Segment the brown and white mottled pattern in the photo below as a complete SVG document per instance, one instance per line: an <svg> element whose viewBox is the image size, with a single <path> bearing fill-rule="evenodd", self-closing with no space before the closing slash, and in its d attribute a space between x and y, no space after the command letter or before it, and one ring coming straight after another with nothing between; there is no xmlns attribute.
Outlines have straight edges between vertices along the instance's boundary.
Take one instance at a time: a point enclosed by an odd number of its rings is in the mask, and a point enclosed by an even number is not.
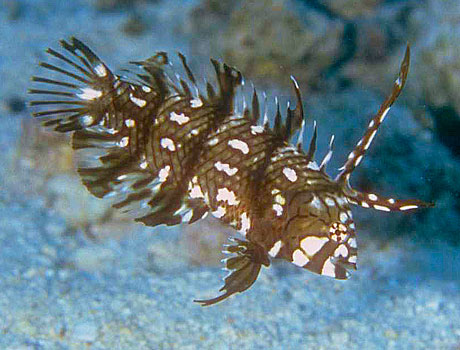
<svg viewBox="0 0 460 350"><path fill-rule="evenodd" d="M385 211L403 211L429 206L420 200L400 200L357 191L350 186L349 179L376 137L377 131L405 84L409 65L409 47L391 94L368 125L363 137L349 155L338 177L332 180L326 173L326 166L332 156L333 136L327 154L319 164L314 159L317 134L315 123L309 149L305 153L302 147L306 125L299 86L291 76L297 101L295 110L288 103L287 115L283 122L277 98L273 126L269 127L269 117L265 108L262 125L256 124L261 117L257 91L253 91L250 104L236 97L243 82L241 73L223 63L212 60L218 84L207 83L205 88L200 88L183 55L179 53L183 74L172 71L168 55L160 51L146 61L136 63L138 69L136 79L123 78L114 74L89 48L74 37L69 42L61 40L62 52L50 49L46 52L60 64L40 63L46 76L31 78L37 86L29 91L43 98L31 102L35 116L43 121L43 125L59 132L73 132L72 147L82 154L78 171L85 186L97 197L113 197L115 206L131 213L136 220L152 226L195 222L209 213L237 230L244 239L235 238L224 250L234 255L223 262L230 272L219 297L198 301L205 305L213 304L250 287L256 280L262 265L269 266L271 258L281 258L315 273L339 279L347 279L357 263L357 240L350 204ZM296 146L290 144L290 138L298 132Z"/></svg>

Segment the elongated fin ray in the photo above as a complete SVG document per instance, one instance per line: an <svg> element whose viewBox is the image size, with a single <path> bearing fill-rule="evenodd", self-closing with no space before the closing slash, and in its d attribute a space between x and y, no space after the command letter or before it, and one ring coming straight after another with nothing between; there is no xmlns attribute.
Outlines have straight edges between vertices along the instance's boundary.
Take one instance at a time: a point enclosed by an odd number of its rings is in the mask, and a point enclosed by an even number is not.
<svg viewBox="0 0 460 350"><path fill-rule="evenodd" d="M336 179L337 182L342 183L347 183L351 174L362 160L367 150L370 146L376 134L379 127L382 123L393 104L400 94L406 82L410 63L410 46L407 44L405 55L401 65L398 77L394 83L392 91L388 98L384 101L375 117L371 121L364 135L350 154L342 169Z"/></svg>
<svg viewBox="0 0 460 350"><path fill-rule="evenodd" d="M291 137L301 126L304 121L304 113L302 99L298 83L292 75L290 78L293 84L293 86L296 96L296 108L292 110L292 109L288 108L286 123L286 131L285 140L288 141Z"/></svg>
<svg viewBox="0 0 460 350"><path fill-rule="evenodd" d="M401 200L382 196L371 193L365 193L354 190L351 190L346 193L350 203L358 205L365 208L371 208L383 211L404 211L421 208L433 207L434 203L425 202L417 199Z"/></svg>
<svg viewBox="0 0 460 350"><path fill-rule="evenodd" d="M253 86L252 105L252 118L253 122L257 122L259 120L260 116L260 108L259 101L256 89Z"/></svg>
<svg viewBox="0 0 460 350"><path fill-rule="evenodd" d="M280 107L279 102L277 97L275 97L276 112L275 115L273 130L275 134L276 135L281 138L283 138L284 135L282 135L282 117L280 111Z"/></svg>
<svg viewBox="0 0 460 350"><path fill-rule="evenodd" d="M307 159L310 163L310 161L314 161L314 157L316 150L317 131L317 124L314 120L313 133L307 154Z"/></svg>
<svg viewBox="0 0 460 350"><path fill-rule="evenodd" d="M187 63L187 61L185 57L182 53L178 52L178 55L186 72L187 76L194 86L197 86L197 83L195 78L190 68Z"/></svg>
<svg viewBox="0 0 460 350"><path fill-rule="evenodd" d="M305 131L305 120L302 120L301 127L299 132L298 137L296 144L298 151L302 151L303 145L303 139Z"/></svg>
<svg viewBox="0 0 460 350"><path fill-rule="evenodd" d="M267 96L265 92L263 92L264 104L263 121L263 127L267 130L268 130L270 125L269 126L268 109L268 103Z"/></svg>
<svg viewBox="0 0 460 350"><path fill-rule="evenodd" d="M158 51L154 55L143 61L131 61L130 63L137 66L143 70L148 73L143 79L147 85L151 87L162 99L167 96L172 86L176 85L172 83L168 84L166 78L172 79L166 75L164 69L169 65L170 61L167 53L162 51Z"/></svg>
<svg viewBox="0 0 460 350"><path fill-rule="evenodd" d="M220 112L227 114L232 112L234 107L234 99L236 91L236 88L242 84L242 76L240 72L234 68L229 66L214 59L211 59L211 62L215 70L217 78L219 89L218 99L214 102L218 104Z"/></svg>
<svg viewBox="0 0 460 350"><path fill-rule="evenodd" d="M326 171L326 167L330 160L331 160L333 152L333 148L334 136L333 134L330 140L329 147L329 148L327 153L321 163L319 169L320 167L320 171L324 172Z"/></svg>

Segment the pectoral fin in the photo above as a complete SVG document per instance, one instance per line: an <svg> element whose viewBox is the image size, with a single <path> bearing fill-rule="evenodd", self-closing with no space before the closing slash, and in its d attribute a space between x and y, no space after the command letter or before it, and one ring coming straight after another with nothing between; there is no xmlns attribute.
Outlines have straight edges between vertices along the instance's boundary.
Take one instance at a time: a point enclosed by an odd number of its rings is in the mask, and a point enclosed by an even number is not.
<svg viewBox="0 0 460 350"><path fill-rule="evenodd" d="M236 255L224 260L226 269L230 271L229 275L224 279L225 284L219 291L225 291L224 293L214 298L205 300L193 300L204 306L208 306L219 302L236 293L239 293L244 291L251 287L256 280L260 271L262 265L269 266L269 261L265 251L262 247L254 243L237 239L231 239L236 243L226 247L226 252Z"/></svg>

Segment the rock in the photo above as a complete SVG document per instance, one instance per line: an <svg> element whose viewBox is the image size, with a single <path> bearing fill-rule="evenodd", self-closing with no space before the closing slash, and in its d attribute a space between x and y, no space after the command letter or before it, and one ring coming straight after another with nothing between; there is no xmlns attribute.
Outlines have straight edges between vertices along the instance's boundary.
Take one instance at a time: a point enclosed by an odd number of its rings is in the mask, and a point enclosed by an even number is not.
<svg viewBox="0 0 460 350"><path fill-rule="evenodd" d="M110 11L124 10L128 10L131 9L137 5L148 2L155 2L158 0L93 0L95 6L97 10L105 12Z"/></svg>
<svg viewBox="0 0 460 350"><path fill-rule="evenodd" d="M346 19L355 19L356 17L367 16L374 13L377 7L383 0L320 0L317 2L324 6L330 11L338 16L342 17Z"/></svg>
<svg viewBox="0 0 460 350"><path fill-rule="evenodd" d="M100 246L94 246L90 247L83 247L76 250L73 256L73 261L77 269L90 272L95 271L102 270L109 265L111 265L110 262L114 260L115 255L113 251L107 248L104 248Z"/></svg>
<svg viewBox="0 0 460 350"><path fill-rule="evenodd" d="M297 79L315 85L324 69L331 65L339 55L339 52L344 26L342 21L329 18L320 12L302 7L298 9L293 2L281 0L257 0L259 1L244 2L238 7L230 9L226 7L222 11L230 14L229 19L219 22L220 15L213 13L211 7L208 14L201 9L204 14L198 19L192 20L192 27L201 33L201 21L207 22L206 28L213 33L210 40L214 41L215 50L222 53L226 62L235 66L247 76L255 77L271 82L275 81L286 85L289 81L289 75L295 75Z"/></svg>
<svg viewBox="0 0 460 350"><path fill-rule="evenodd" d="M73 228L81 228L85 229L91 224L105 221L112 210L109 201L97 198L90 194L82 184L77 175L65 174L52 176L46 183L46 194L50 200L50 204L65 218L69 226Z"/></svg>
<svg viewBox="0 0 460 350"><path fill-rule="evenodd" d="M219 221L210 215L205 218L193 224L184 226L183 232L183 236L180 242L181 246L191 264L196 265L220 266L220 260L224 257L222 253L222 244L229 244L228 238L234 236L238 236L235 230L227 226L222 225Z"/></svg>
<svg viewBox="0 0 460 350"><path fill-rule="evenodd" d="M98 329L96 325L93 321L82 321L81 323L77 323L71 331L71 339L75 342L84 342L89 343L93 342L97 339L98 333Z"/></svg>

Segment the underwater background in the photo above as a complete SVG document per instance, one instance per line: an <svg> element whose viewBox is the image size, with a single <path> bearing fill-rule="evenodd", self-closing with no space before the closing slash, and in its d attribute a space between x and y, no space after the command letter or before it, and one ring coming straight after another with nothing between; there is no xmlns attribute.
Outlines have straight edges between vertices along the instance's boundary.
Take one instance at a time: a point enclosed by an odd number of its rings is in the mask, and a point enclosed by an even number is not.
<svg viewBox="0 0 460 350"><path fill-rule="evenodd" d="M460 349L460 2L453 0L267 0L247 1L189 0L2 0L0 10L0 350L89 349L187 349ZM412 45L411 71L404 91L388 115L367 156L352 178L355 188L397 198L418 198L437 203L434 208L404 213L387 213L353 207L359 246L358 270L345 282L318 276L287 263L275 262L269 270L264 268L256 284L249 290L215 306L203 308L191 300L214 297L226 273L221 270L221 246L234 232L211 219L181 227L147 227L131 222L110 208L106 201L90 197L76 175L68 137L44 131L29 115L27 90L47 47L58 48L58 40L75 36L86 43L115 71L126 66L127 62L149 58L156 50L185 53L197 76L210 76L209 57L215 57L237 67L243 75L271 98L278 95L282 103L295 100L288 76L297 77L303 95L309 133L315 119L318 124L319 158L326 153L330 135L335 134L335 147L329 173L334 176L391 89L408 41Z"/></svg>

